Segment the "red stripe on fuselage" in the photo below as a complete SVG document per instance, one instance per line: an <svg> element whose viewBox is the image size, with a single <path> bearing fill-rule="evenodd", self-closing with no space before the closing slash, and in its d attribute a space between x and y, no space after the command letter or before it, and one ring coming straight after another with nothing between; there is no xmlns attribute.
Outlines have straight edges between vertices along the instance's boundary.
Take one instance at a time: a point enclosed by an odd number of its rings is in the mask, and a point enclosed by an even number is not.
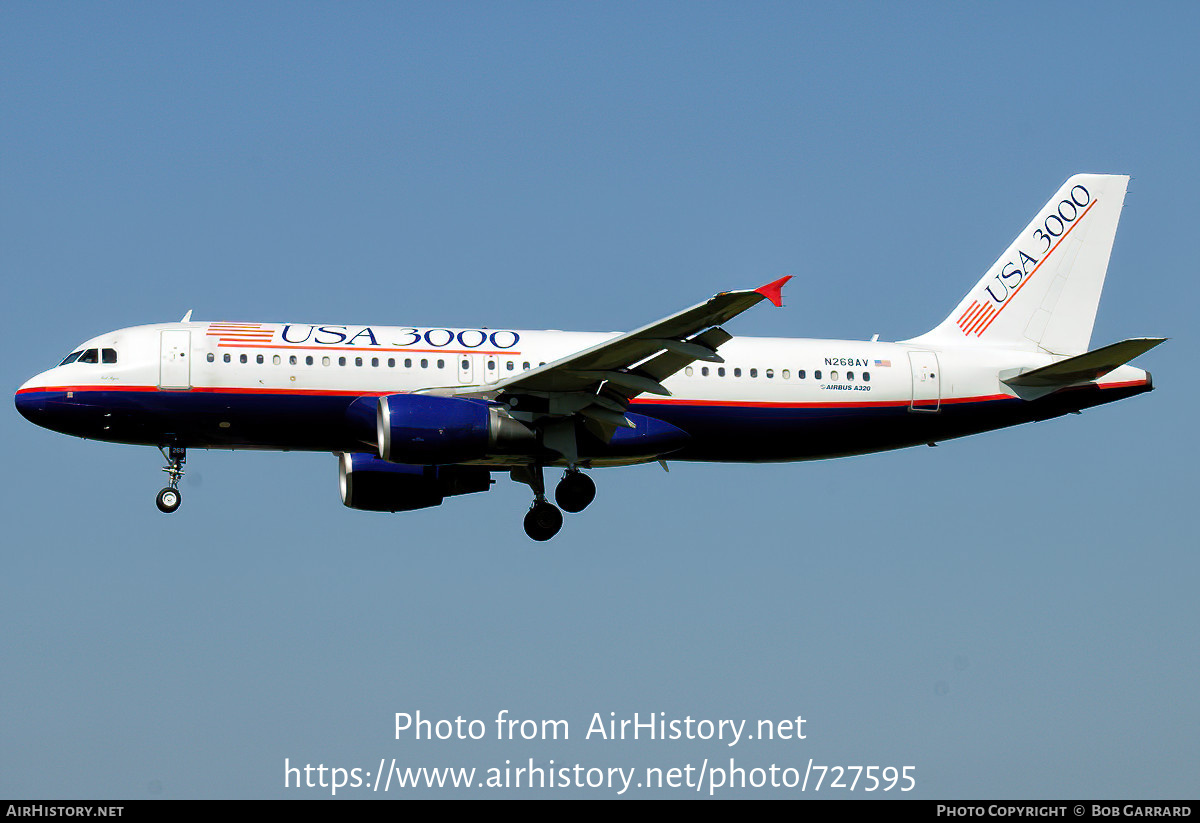
<svg viewBox="0 0 1200 823"><path fill-rule="evenodd" d="M673 398L635 398L631 402L637 405L666 405L708 407L783 408L848 408L871 407L907 407L912 403L911 398L883 401L833 402L746 401L730 400L696 400ZM1016 399L1012 395L1002 394L941 399L941 404L982 402L1004 399ZM937 403L935 399L930 399L928 403Z"/></svg>
<svg viewBox="0 0 1200 823"><path fill-rule="evenodd" d="M55 392L138 392L175 394L200 393L257 394L309 396L315 395L357 397L409 393L390 391L277 388L253 387L193 387L189 389L162 389L155 386L105 385L61 386L33 387L19 389L16 394ZM828 402L751 401L668 398L635 398L630 402L635 405L664 405L706 407L777 408L844 408L909 406L912 398L886 401ZM959 404L1018 399L1009 393L976 396L941 398L941 404ZM1149 385L1148 379L1096 384L1097 388L1108 389Z"/></svg>

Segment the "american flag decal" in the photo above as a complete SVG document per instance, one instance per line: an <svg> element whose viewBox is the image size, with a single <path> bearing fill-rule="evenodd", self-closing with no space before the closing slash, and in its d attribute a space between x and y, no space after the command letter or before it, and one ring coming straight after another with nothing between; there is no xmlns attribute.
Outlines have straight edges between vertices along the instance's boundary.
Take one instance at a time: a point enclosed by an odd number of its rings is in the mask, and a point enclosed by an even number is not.
<svg viewBox="0 0 1200 823"><path fill-rule="evenodd" d="M270 343L275 331L261 323L210 323L207 332L208 337L217 337L217 347L246 347Z"/></svg>
<svg viewBox="0 0 1200 823"><path fill-rule="evenodd" d="M883 360L875 359L874 362L874 366L878 368L887 367L891 367L891 360Z"/></svg>

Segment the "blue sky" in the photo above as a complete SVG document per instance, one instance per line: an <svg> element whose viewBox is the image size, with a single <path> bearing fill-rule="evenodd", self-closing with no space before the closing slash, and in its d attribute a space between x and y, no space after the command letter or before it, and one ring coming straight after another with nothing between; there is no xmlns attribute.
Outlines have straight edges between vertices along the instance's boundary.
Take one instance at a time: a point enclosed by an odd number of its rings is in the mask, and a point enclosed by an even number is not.
<svg viewBox="0 0 1200 823"><path fill-rule="evenodd" d="M729 325L741 335L906 339L938 323L1067 176L1082 171L1133 175L1092 343L1156 334L1173 339L1138 362L1155 373L1156 392L1073 417L920 449L839 461L769 466L682 464L596 472L600 497L549 545L532 544L519 529L528 491L503 480L489 493L394 517L343 509L330 454L192 452L183 508L168 519L153 507L161 461L156 450L80 441L32 427L12 409L0 419L10 469L0 507L7 530L0 583L0 797L325 797L283 786L283 761L375 769L382 757L412 766L492 766L515 762L667 767L732 756L742 765L916 765L917 797L1194 797L1199 756L1195 506L1195 301L1197 7L1193 4L838 4L3 4L0 12L0 258L6 291L0 367L11 390L98 332L194 314L203 319L622 330L711 296L793 274L784 310L757 308ZM601 742L581 739L594 712L678 717L806 719L807 740L782 743ZM568 719L573 739L554 743L394 740L394 712L491 720L503 708L515 717Z"/></svg>

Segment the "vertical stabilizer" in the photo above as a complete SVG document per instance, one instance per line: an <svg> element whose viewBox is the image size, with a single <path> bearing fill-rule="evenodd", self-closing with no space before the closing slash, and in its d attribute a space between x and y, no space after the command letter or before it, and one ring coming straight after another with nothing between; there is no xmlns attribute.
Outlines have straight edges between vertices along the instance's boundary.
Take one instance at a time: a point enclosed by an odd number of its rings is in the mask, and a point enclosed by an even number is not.
<svg viewBox="0 0 1200 823"><path fill-rule="evenodd" d="M1083 174L1070 177L941 325L911 342L934 346L973 345L1072 355L1087 351L1128 181L1128 176Z"/></svg>

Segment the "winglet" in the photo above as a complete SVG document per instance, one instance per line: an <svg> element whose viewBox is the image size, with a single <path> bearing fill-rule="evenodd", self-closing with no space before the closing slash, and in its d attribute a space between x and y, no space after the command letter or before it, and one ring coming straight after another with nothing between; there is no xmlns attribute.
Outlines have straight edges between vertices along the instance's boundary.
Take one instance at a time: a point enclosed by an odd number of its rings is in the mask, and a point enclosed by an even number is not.
<svg viewBox="0 0 1200 823"><path fill-rule="evenodd" d="M762 295L772 302L777 307L782 307L782 289L788 280L792 279L792 275L788 275L754 290L758 293Z"/></svg>

